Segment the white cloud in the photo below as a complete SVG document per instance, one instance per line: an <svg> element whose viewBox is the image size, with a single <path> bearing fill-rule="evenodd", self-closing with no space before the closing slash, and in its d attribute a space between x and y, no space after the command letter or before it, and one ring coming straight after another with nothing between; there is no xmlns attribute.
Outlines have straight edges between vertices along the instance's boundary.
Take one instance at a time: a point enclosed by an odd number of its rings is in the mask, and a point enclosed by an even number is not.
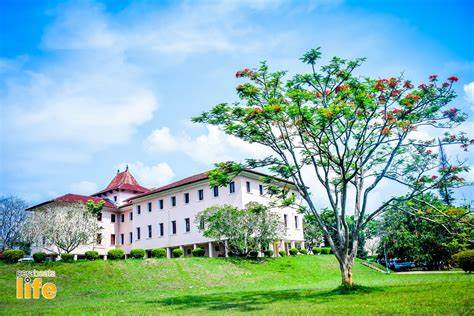
<svg viewBox="0 0 474 316"><path fill-rule="evenodd" d="M138 182L142 185L146 187L151 188L161 186L169 183L175 176L175 175L171 167L166 163L159 163L155 165L147 166L143 162L137 161L138 162L126 163L122 163L118 165L118 168L122 170L127 166Z"/></svg>
<svg viewBox="0 0 474 316"><path fill-rule="evenodd" d="M98 186L96 183L88 181L79 181L81 182L76 182L71 184L70 186L71 192L69 193L78 194L89 195L94 193L98 191Z"/></svg>
<svg viewBox="0 0 474 316"><path fill-rule="evenodd" d="M463 88L465 94L465 98L470 105L473 106L474 106L474 82L470 82L470 83L464 85Z"/></svg>
<svg viewBox="0 0 474 316"><path fill-rule="evenodd" d="M179 151L184 153L194 160L209 165L219 162L233 160L239 160L245 158L269 156L270 152L266 148L260 145L247 143L235 137L226 134L214 126L207 126L207 133L194 137L184 133L180 135L173 135L168 127L163 127L152 132L144 142L146 150L150 152L174 152Z"/></svg>

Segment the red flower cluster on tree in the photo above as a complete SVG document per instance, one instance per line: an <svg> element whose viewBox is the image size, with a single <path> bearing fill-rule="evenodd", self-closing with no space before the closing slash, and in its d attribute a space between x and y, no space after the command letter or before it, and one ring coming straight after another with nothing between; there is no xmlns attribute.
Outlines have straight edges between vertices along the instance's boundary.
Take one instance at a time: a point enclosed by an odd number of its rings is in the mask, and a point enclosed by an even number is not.
<svg viewBox="0 0 474 316"><path fill-rule="evenodd" d="M431 150L427 150L426 153L427 154L432 154L432 151Z"/></svg>
<svg viewBox="0 0 474 316"><path fill-rule="evenodd" d="M439 177L435 175L431 176L432 181L433 180L435 180Z"/></svg>
<svg viewBox="0 0 474 316"><path fill-rule="evenodd" d="M437 79L438 75L434 74L432 75L430 75L429 78L430 81L435 81Z"/></svg>
<svg viewBox="0 0 474 316"><path fill-rule="evenodd" d="M395 110L394 108L392 112L395 114L401 113L404 111L398 108L395 108Z"/></svg>
<svg viewBox="0 0 474 316"><path fill-rule="evenodd" d="M374 86L376 90L381 91L385 90L385 83L388 81L385 79L380 79L379 81L378 79Z"/></svg>
<svg viewBox="0 0 474 316"><path fill-rule="evenodd" d="M404 86L404 88L409 89L411 89L415 86L409 81L405 81Z"/></svg>
<svg viewBox="0 0 474 316"><path fill-rule="evenodd" d="M447 79L452 82L456 82L460 79L459 78L455 76L452 76Z"/></svg>
<svg viewBox="0 0 474 316"><path fill-rule="evenodd" d="M398 90L392 90L390 95L393 97L395 97L399 95L400 94Z"/></svg>
<svg viewBox="0 0 474 316"><path fill-rule="evenodd" d="M443 86L445 88L450 86L451 85L447 82L445 82L442 84L442 88Z"/></svg>
<svg viewBox="0 0 474 316"><path fill-rule="evenodd" d="M342 91L349 88L350 87L346 84L342 84L340 85L335 88L335 92L338 93L341 91Z"/></svg>
<svg viewBox="0 0 474 316"><path fill-rule="evenodd" d="M254 78L256 75L256 73L252 71L248 68L244 68L243 70L239 71L237 71L235 76L238 78L248 76L246 77Z"/></svg>
<svg viewBox="0 0 474 316"><path fill-rule="evenodd" d="M393 77L389 79L388 84L391 88L395 88L396 87L398 83L398 79L397 78L393 78Z"/></svg>
<svg viewBox="0 0 474 316"><path fill-rule="evenodd" d="M451 108L451 109L444 111L443 114L444 116L449 118L450 119L455 119L457 116L459 110L456 108Z"/></svg>

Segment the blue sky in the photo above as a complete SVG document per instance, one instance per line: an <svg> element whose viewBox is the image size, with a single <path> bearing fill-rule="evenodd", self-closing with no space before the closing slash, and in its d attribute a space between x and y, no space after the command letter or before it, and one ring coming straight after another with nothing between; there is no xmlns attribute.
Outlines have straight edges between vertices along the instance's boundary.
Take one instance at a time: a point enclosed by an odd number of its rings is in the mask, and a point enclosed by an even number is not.
<svg viewBox="0 0 474 316"><path fill-rule="evenodd" d="M209 169L215 161L241 158L255 154L253 147L226 136L216 129L191 125L189 118L218 103L235 100L235 71L266 59L274 69L285 69L292 73L306 70L297 59L309 48L321 46L325 58L337 55L348 58L368 57L359 74L380 77L403 73L415 81L422 81L433 72L443 77L455 74L461 79L457 86L458 97L454 104L470 114L471 118L464 129L473 132L474 86L474 9L471 1L286 1L256 0L215 2L209 1L103 1L0 1L0 193L19 195L32 203L70 192L89 194L104 187L119 168L128 164L142 184L153 187ZM474 191L465 188L459 195L469 199ZM472 165L472 154L462 156ZM472 171L467 179L473 180Z"/></svg>

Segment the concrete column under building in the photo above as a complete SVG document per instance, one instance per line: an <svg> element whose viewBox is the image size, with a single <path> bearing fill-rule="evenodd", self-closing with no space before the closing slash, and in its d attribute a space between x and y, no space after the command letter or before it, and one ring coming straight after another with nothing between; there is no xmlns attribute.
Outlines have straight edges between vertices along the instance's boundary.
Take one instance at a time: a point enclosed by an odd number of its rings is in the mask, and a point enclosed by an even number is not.
<svg viewBox="0 0 474 316"><path fill-rule="evenodd" d="M172 248L168 247L166 249L167 254L167 258L171 258L171 249Z"/></svg>
<svg viewBox="0 0 474 316"><path fill-rule="evenodd" d="M295 241L291 241L291 248L295 248Z"/></svg>
<svg viewBox="0 0 474 316"><path fill-rule="evenodd" d="M214 253L212 242L210 242L209 241L208 246L209 257L213 257L213 253Z"/></svg>
<svg viewBox="0 0 474 316"><path fill-rule="evenodd" d="M196 249L197 248L197 244L193 244L193 249Z"/></svg>
<svg viewBox="0 0 474 316"><path fill-rule="evenodd" d="M305 241L302 241L301 244L301 249L305 249Z"/></svg>
<svg viewBox="0 0 474 316"><path fill-rule="evenodd" d="M226 257L230 256L227 254L229 253L228 248L228 244L227 240L224 241L225 253L225 257Z"/></svg>

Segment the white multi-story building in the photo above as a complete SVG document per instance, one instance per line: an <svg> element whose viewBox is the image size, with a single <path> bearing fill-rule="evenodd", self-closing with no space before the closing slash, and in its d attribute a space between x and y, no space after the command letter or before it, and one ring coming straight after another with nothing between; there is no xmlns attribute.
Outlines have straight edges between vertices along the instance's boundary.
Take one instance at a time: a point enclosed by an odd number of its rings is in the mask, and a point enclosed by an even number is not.
<svg viewBox="0 0 474 316"><path fill-rule="evenodd" d="M102 230L97 239L100 243L93 246L82 246L76 249L75 254L82 255L85 251L93 249L105 256L109 249L120 248L129 253L131 249L138 248L146 249L148 253L155 248L166 248L169 257L173 248L183 248L185 255L190 255L193 248L198 247L205 249L207 256L226 256L225 248L222 242L210 239L203 236L196 221L197 214L210 206L227 204L242 208L248 203L254 201L263 204L269 204L269 197L265 195L265 189L261 179L264 175L258 172L249 170L244 171L234 178L227 187L210 187L208 176L206 172L189 177L155 189L148 189L138 184L128 169L118 173L105 189L90 196L68 194L32 207L30 210L36 210L55 202L85 202L92 199L96 202L102 199L106 202L98 219L101 223ZM278 213L285 228L285 234L281 240L276 240L272 246L276 254L280 250L288 250L294 246L304 247L303 226L302 216L293 207L275 208L272 210ZM285 185L294 191L294 185L290 182L283 180L277 180L281 185ZM37 247L32 251L40 251L42 247Z"/></svg>

